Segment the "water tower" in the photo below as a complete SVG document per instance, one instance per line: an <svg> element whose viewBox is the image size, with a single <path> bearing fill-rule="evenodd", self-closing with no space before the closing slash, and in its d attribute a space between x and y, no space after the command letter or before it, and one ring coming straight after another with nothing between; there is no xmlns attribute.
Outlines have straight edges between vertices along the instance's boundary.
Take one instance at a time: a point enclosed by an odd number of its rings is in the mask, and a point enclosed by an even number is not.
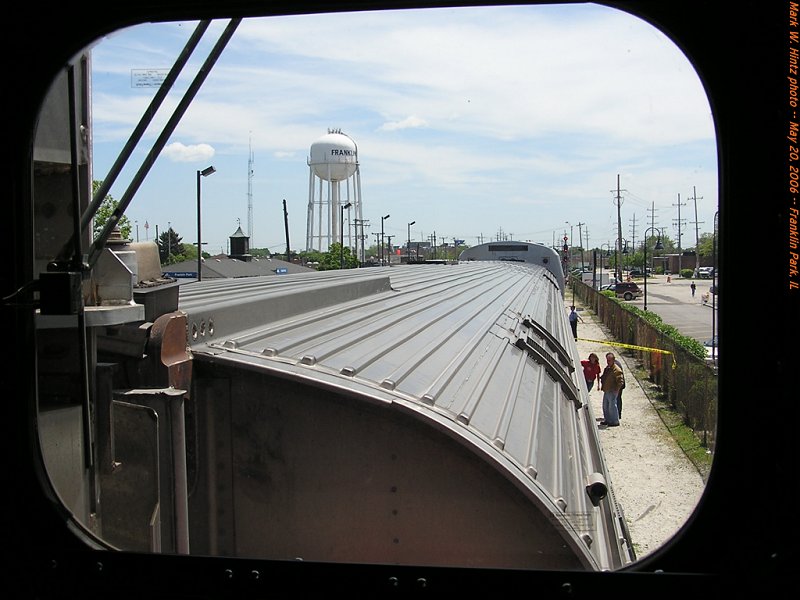
<svg viewBox="0 0 800 600"><path fill-rule="evenodd" d="M357 238L352 227L362 222L362 209L357 145L350 137L338 130L328 130L327 134L319 138L311 145L308 163L310 169L306 250L327 251L333 242L344 242L345 246L353 247L353 240Z"/></svg>

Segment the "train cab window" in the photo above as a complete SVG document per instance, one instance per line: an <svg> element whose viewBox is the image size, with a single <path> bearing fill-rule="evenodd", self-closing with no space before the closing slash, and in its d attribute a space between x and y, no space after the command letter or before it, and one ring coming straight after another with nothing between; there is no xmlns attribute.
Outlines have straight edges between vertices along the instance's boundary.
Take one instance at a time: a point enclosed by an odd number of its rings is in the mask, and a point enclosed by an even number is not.
<svg viewBox="0 0 800 600"><path fill-rule="evenodd" d="M686 327L713 328L714 310L688 291L693 269L715 261L718 181L715 129L708 99L693 65L668 37L640 18L605 6L568 4L414 9L147 23L111 32L77 55L52 84L41 111L33 155L34 277L41 280L35 324L39 440L46 472L59 498L86 534L111 551L316 562L539 570L617 571L656 551L684 526L703 494L715 440L718 346L708 361L701 340L666 342L655 334L638 340L573 336L567 319L570 293L601 324L597 302L627 318L671 303L673 289L698 317ZM624 353L625 401L622 419L604 415L604 392L587 389L580 362L588 351ZM672 438L662 436L653 454L662 461L645 472L624 446L655 425L655 405L674 412L701 458L690 464ZM642 297L628 302L601 294L602 276L646 268L653 268ZM601 280L574 282L569 271L588 264Z"/></svg>

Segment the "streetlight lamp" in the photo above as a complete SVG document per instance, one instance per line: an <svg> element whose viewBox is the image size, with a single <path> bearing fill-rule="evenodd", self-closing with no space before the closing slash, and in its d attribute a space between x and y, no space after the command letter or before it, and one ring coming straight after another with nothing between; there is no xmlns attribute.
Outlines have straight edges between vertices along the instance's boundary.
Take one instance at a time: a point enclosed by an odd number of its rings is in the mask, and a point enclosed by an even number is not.
<svg viewBox="0 0 800 600"><path fill-rule="evenodd" d="M383 265L384 263L384 221L390 217L388 213L386 216L381 216L381 230L380 253L380 264Z"/></svg>
<svg viewBox="0 0 800 600"><path fill-rule="evenodd" d="M341 206L340 232L341 236L340 257L340 268L344 270L344 254L343 250L344 246L344 210L349 208L352 206L351 202L347 202L345 205Z"/></svg>
<svg viewBox="0 0 800 600"><path fill-rule="evenodd" d="M197 278L199 282L202 278L201 274L202 258L201 225L201 177L205 177L216 172L216 170L212 165L202 170L197 170L197 246L198 250L197 263Z"/></svg>
<svg viewBox="0 0 800 600"><path fill-rule="evenodd" d="M664 247L661 240L662 234L661 228L651 227L644 231L644 248L643 246L644 254L643 260L644 264L643 266L644 276L644 302L643 307L644 311L647 311L647 275L648 271L647 264L647 256L648 232L651 230L658 232L657 242L654 248L654 252Z"/></svg>
<svg viewBox="0 0 800 600"><path fill-rule="evenodd" d="M408 227L407 248L407 264L410 260L410 227L415 224L415 221L413 221L408 223Z"/></svg>

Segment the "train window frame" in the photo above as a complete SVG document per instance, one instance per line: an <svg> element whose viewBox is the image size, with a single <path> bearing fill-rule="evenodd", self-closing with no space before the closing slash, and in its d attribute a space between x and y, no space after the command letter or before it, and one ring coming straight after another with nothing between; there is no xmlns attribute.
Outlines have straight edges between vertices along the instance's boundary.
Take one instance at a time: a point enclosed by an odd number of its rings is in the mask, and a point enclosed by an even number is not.
<svg viewBox="0 0 800 600"><path fill-rule="evenodd" d="M783 463L791 453L780 450L791 438L787 422L773 405L764 407L761 420L769 422L782 433L767 439L778 445L740 448L730 441L738 434L752 434L749 416L730 408L720 411L718 456L702 505L678 537L661 551L630 568L631 573L650 577L626 577L627 573L536 572L457 570L413 567L277 563L247 559L141 555L125 552L96 552L100 547L71 524L71 518L43 470L41 451L36 440L35 391L32 349L28 342L6 360L23 382L20 402L12 404L6 423L16 467L14 480L23 496L14 500L15 512L29 516L23 528L9 523L21 551L16 559L28 587L46 597L65 589L99 597L111 590L136 596L157 581L169 586L170 593L196 597L234 591L257 596L272 588L276 581L318 591L370 591L380 593L408 590L423 593L512 590L534 583L542 590L579 597L605 590L683 591L687 584L711 594L738 584L766 589L777 584L774 578L788 572L786 542L780 538L781 515L760 513L761 529L747 531L737 553L735 538L710 514L746 504L741 475L783 478L791 471ZM782 101L788 57L778 70L775 44L760 43L747 49L727 47L717 27L719 14L746 38L780 31L782 40L793 27L789 5L780 7L784 12L752 7L760 17L747 32L742 18L732 14L721 2L697 9L695 23L682 24L683 10L692 10L692 3L653 3L632 1L602 3L637 15L663 31L685 51L706 85L718 128L721 243L721 264L737 265L729 232L742 233L744 218L756 221L764 230L785 243L774 253L789 257L785 223L774 225L774 213L738 215L725 208L755 188L743 177L745 161L760 165L774 178L764 185L783 194L786 162L767 140L764 156L751 152L746 135L762 140L791 121L788 101ZM13 290L24 287L24 271L32 271L29 234L23 229L30 224L29 154L37 104L61 62L101 33L152 18L196 18L208 15L263 14L264 6L245 2L219 7L172 0L159 6L124 7L103 16L96 16L59 35L53 21L26 14L26 23L37 23L64 45L48 57L32 56L14 67L16 75L31 67L33 57L40 59L40 75L14 102L23 118L13 125L12 194L22 209L15 209L4 230L12 240ZM760 338L778 340L777 332L746 332L731 344L731 353L720 370L720 389L730 394L737 384L733 375ZM773 297L779 312L795 307L783 260L762 264L751 258L738 261L776 285ZM783 109L762 113L758 128L740 118L748 111L739 104L724 104L738 93L738 100L769 100ZM33 340L32 323L21 315L24 308L5 302L4 316L18 340ZM767 82L759 91L742 84L734 68L743 69L756 81ZM275 14L314 9L317 5L289 3L275 7ZM416 7L424 2L367 3L369 8ZM779 376L790 376L780 356L772 364ZM142 567L153 576L145 588L135 572ZM721 305L720 323L732 325L734 317ZM778 385L777 396L788 398L788 389ZM767 67L759 71L758 58L768 57ZM736 292L740 282L728 282L730 291ZM738 59L723 67L717 63L728 58ZM364 3L353 3L336 8L364 7ZM718 543L710 554L704 543ZM789 210L779 206L774 212L784 215ZM8 426L24 422L25 428Z"/></svg>

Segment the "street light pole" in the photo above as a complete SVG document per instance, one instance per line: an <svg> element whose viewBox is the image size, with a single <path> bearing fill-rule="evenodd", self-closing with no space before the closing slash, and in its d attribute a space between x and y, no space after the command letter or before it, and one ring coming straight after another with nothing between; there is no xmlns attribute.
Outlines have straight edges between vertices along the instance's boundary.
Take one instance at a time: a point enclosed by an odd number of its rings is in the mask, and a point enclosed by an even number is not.
<svg viewBox="0 0 800 600"><path fill-rule="evenodd" d="M644 235L643 261L644 263L643 267L644 273L644 297L643 310L647 312L647 256L648 232L651 230L658 232L657 242L654 248L654 252L658 249L663 249L663 245L661 241L662 232L659 228L651 227L645 230Z"/></svg>
<svg viewBox="0 0 800 600"><path fill-rule="evenodd" d="M347 202L345 205L341 206L340 232L341 236L340 253L340 269L344 269L344 254L343 250L344 246L344 229L343 225L344 221L344 210L349 208L352 206L351 202Z"/></svg>
<svg viewBox="0 0 800 600"><path fill-rule="evenodd" d="M408 227L407 248L407 264L410 260L410 227L415 224L415 221L413 221L408 223Z"/></svg>
<svg viewBox="0 0 800 600"><path fill-rule="evenodd" d="M389 213L386 215L381 217L381 230L380 253L380 263L382 267L384 264L384 221L390 217Z"/></svg>
<svg viewBox="0 0 800 600"><path fill-rule="evenodd" d="M201 220L201 177L205 177L212 174L217 170L212 166L210 166L205 169L197 171L197 247L198 251L197 262L197 278L200 282L202 278L201 272L202 262Z"/></svg>

